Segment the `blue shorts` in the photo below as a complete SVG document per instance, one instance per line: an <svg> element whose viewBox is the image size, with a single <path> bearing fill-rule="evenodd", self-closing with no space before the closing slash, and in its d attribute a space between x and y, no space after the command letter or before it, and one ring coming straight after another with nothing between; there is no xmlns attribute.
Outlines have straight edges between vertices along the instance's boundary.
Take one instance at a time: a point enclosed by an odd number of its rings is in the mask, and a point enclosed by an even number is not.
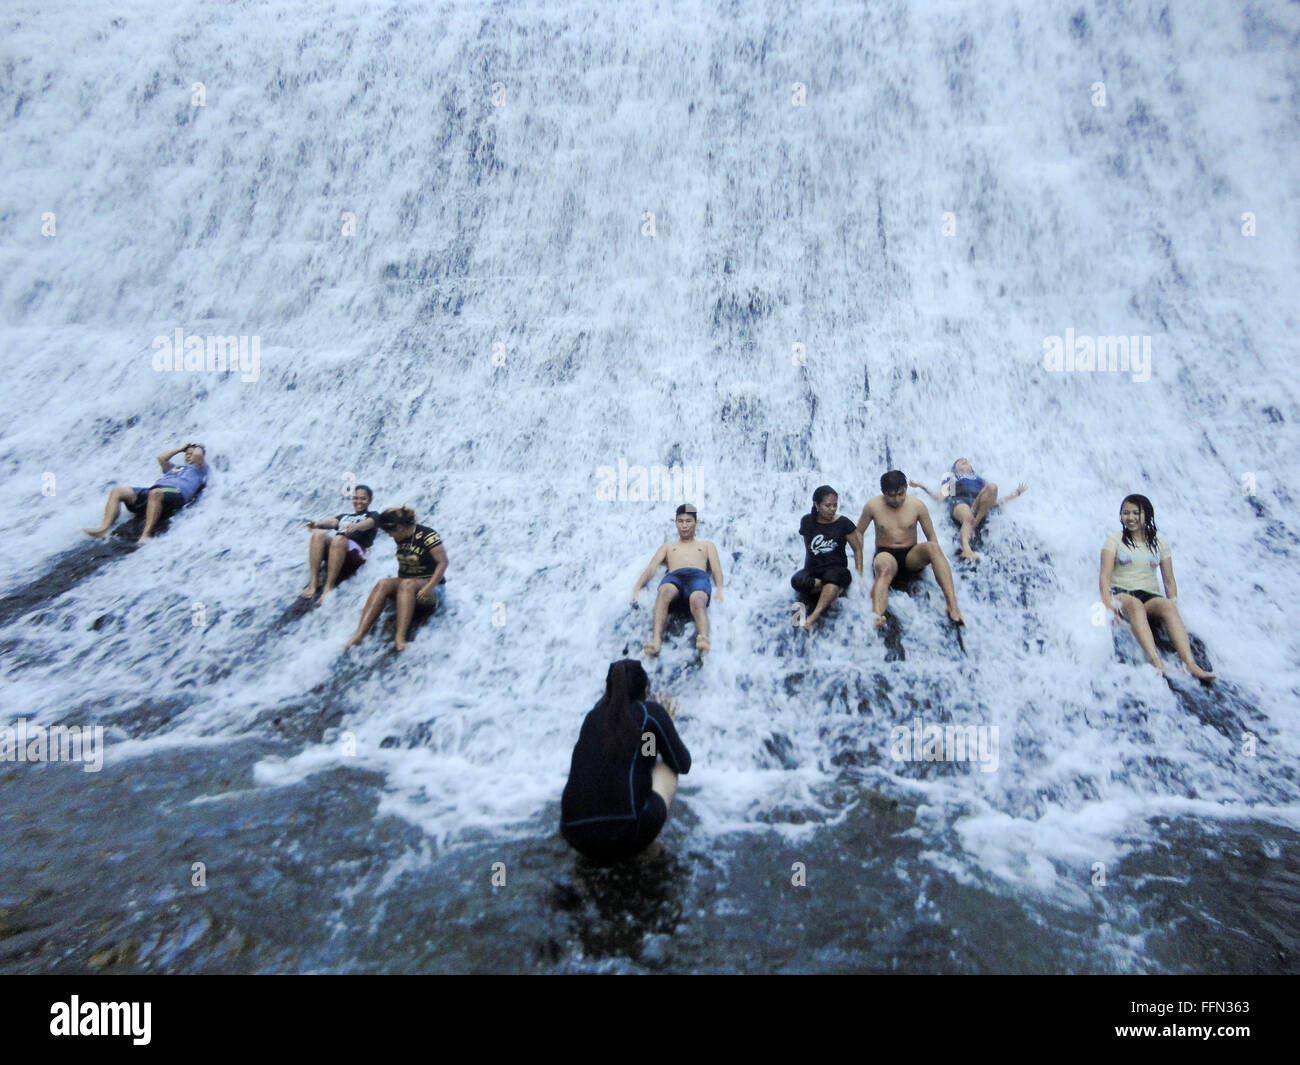
<svg viewBox="0 0 1300 1065"><path fill-rule="evenodd" d="M711 599L711 580L706 572L695 568L681 568L667 574L661 582L660 587L666 584L670 584L678 589L680 594L674 600L674 605L680 600L683 607L687 605L690 596L693 592L700 591L706 594L706 605Z"/></svg>

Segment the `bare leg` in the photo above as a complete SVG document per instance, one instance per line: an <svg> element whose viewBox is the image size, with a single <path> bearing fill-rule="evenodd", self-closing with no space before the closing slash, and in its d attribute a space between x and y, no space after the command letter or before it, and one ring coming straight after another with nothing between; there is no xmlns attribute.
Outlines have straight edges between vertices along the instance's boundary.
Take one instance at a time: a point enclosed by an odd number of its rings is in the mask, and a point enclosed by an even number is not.
<svg viewBox="0 0 1300 1065"><path fill-rule="evenodd" d="M312 534L309 544L309 583L302 593L300 598L309 599L316 595L319 568L324 556L328 536L324 531L316 530Z"/></svg>
<svg viewBox="0 0 1300 1065"><path fill-rule="evenodd" d="M678 782L678 775L663 760L661 755L652 770L652 789L662 797L666 806L670 806L675 794Z"/></svg>
<svg viewBox="0 0 1300 1065"><path fill-rule="evenodd" d="M831 583L822 584L819 580L818 584L821 585L819 598L812 613L803 624L804 629L811 631L813 625L825 612L828 608L843 591L841 586Z"/></svg>
<svg viewBox="0 0 1300 1065"><path fill-rule="evenodd" d="M956 624L965 624L957 602L952 572L946 558L936 542L930 541L924 544L919 544L908 553L907 560L910 569L918 562L921 569L927 563L933 566L936 579L946 599L948 617Z"/></svg>
<svg viewBox="0 0 1300 1065"><path fill-rule="evenodd" d="M658 591L655 603L653 618L653 632L651 640L643 645L643 651L648 655L658 655L661 649L663 631L670 603L680 592L674 584L662 584Z"/></svg>
<svg viewBox="0 0 1300 1065"><path fill-rule="evenodd" d="M109 493L104 512L103 520L100 526L94 529L82 529L86 534L95 538L102 538L108 534L117 518L122 504L134 504L136 500L136 493L128 486L116 486Z"/></svg>
<svg viewBox="0 0 1300 1065"><path fill-rule="evenodd" d="M883 628L888 602L889 588L897 572L897 563L893 556L886 553L881 553L876 555L873 565L875 580L872 587L871 596L873 616L873 628Z"/></svg>
<svg viewBox="0 0 1300 1065"><path fill-rule="evenodd" d="M1147 656L1152 666L1161 674L1165 674L1165 665L1158 652L1144 605L1134 597L1126 594L1118 594L1115 598L1123 610L1138 644Z"/></svg>
<svg viewBox="0 0 1300 1065"><path fill-rule="evenodd" d="M973 512L969 504L961 503L954 507L952 513L953 520L960 524L960 557L967 560L973 560L979 556L970 548L970 538L974 531L975 525L973 518Z"/></svg>
<svg viewBox="0 0 1300 1065"><path fill-rule="evenodd" d="M330 541L329 545L326 580L326 584L322 594L322 599L335 589L338 583L339 577L347 557L349 539L341 535L336 535Z"/></svg>
<svg viewBox="0 0 1300 1065"><path fill-rule="evenodd" d="M397 578L381 579L374 587L366 602L357 630L345 645L345 649L358 645L378 618L388 598L396 592L399 582Z"/></svg>
<svg viewBox="0 0 1300 1065"><path fill-rule="evenodd" d="M989 481L977 496L973 507L972 524L974 528L978 528L997 502L998 490L997 484Z"/></svg>
<svg viewBox="0 0 1300 1065"><path fill-rule="evenodd" d="M702 591L696 591L691 593L688 600L688 606L695 624L697 633L696 640L696 647L701 651L706 651L710 649L709 624L707 613L707 594Z"/></svg>
<svg viewBox="0 0 1300 1065"><path fill-rule="evenodd" d="M158 488L152 488L149 493L146 506L145 524L137 544L142 544L150 539L161 515L162 509L163 490Z"/></svg>
<svg viewBox="0 0 1300 1065"><path fill-rule="evenodd" d="M408 578L400 581L397 591L397 614L395 644L397 651L404 650L408 642L407 637L414 614L417 593L425 581L418 578Z"/></svg>
<svg viewBox="0 0 1300 1065"><path fill-rule="evenodd" d="M1170 638L1180 659L1191 674L1198 679L1205 680L1215 679L1215 674L1204 670L1196 663L1191 651L1190 642L1187 631L1175 604L1162 597L1147 602L1146 609L1149 617L1156 617L1163 621Z"/></svg>

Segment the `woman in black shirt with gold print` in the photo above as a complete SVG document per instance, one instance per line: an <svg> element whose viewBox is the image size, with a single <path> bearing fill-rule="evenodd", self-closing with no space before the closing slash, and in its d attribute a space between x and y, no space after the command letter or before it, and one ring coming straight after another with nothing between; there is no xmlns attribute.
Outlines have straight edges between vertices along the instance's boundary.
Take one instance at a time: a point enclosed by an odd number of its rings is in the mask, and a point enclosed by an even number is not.
<svg viewBox="0 0 1300 1065"><path fill-rule="evenodd" d="M387 509L380 515L376 524L396 541L399 572L397 577L379 580L367 600L356 632L345 645L345 649L358 645L378 618L389 598L396 596L397 620L395 638L396 650L401 651L407 646L407 635L416 610L431 612L436 606L436 587L442 579L448 564L447 554L438 534L430 528L416 524L414 510L408 506Z"/></svg>

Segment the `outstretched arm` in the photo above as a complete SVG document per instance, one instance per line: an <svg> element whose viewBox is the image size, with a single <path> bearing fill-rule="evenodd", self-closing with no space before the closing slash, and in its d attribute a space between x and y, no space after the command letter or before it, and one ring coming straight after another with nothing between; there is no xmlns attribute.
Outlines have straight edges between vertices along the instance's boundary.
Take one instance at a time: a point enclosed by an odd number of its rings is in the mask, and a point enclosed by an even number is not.
<svg viewBox="0 0 1300 1065"><path fill-rule="evenodd" d="M937 494L931 491L924 485L920 482L915 480L909 480L909 486L923 490L936 501L941 502L946 498L951 488L951 481L950 476L944 478L940 485L941 492Z"/></svg>
<svg viewBox="0 0 1300 1065"><path fill-rule="evenodd" d="M306 522L305 527L312 529L334 529L338 528L338 518L329 517L329 518Z"/></svg>
<svg viewBox="0 0 1300 1065"><path fill-rule="evenodd" d="M715 596L720 604L723 600L723 590L724 580L719 556L715 546L711 541L707 544L708 564L714 573Z"/></svg>
<svg viewBox="0 0 1300 1065"><path fill-rule="evenodd" d="M659 566L667 561L667 543L661 545L652 558L651 562L643 572L634 586L631 601L635 602L640 591L652 577Z"/></svg>
<svg viewBox="0 0 1300 1065"><path fill-rule="evenodd" d="M997 500L993 505L996 507L1004 504L1020 496L1027 489L1027 485L1023 482L1017 485L1016 490Z"/></svg>

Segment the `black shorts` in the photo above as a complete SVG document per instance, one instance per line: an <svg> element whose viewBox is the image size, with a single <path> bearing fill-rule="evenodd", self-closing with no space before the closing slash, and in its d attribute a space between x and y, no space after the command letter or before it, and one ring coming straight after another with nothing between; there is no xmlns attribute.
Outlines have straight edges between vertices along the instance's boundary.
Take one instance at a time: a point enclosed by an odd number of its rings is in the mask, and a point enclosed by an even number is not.
<svg viewBox="0 0 1300 1065"><path fill-rule="evenodd" d="M160 490L163 492L161 517L168 518L184 506L186 501L178 489L164 487ZM136 502L124 504L130 513L141 516L145 515L149 494L153 487L132 487L136 497Z"/></svg>
<svg viewBox="0 0 1300 1065"><path fill-rule="evenodd" d="M896 560L898 567L897 572L891 582L891 587L900 588L907 587L920 576L922 571L909 569L906 564L906 558L912 547L900 548L876 547L876 554L885 553L891 555Z"/></svg>
<svg viewBox="0 0 1300 1065"><path fill-rule="evenodd" d="M791 586L798 594L811 597L819 594L819 590L814 587L814 581L819 580L824 584L835 584L843 590L848 588L852 581L852 574L847 567L833 566L820 569L804 569L797 572L791 579Z"/></svg>
<svg viewBox="0 0 1300 1065"><path fill-rule="evenodd" d="M1144 604L1152 599L1161 597L1156 594L1141 590L1131 590L1112 586L1110 590L1112 595L1121 594L1129 595L1135 598L1140 602Z"/></svg>
<svg viewBox="0 0 1300 1065"><path fill-rule="evenodd" d="M947 501L950 517L955 523L957 519L954 513L956 506L963 504L970 506L973 511L976 497L972 496L959 495L949 496Z"/></svg>
<svg viewBox="0 0 1300 1065"><path fill-rule="evenodd" d="M567 842L587 858L600 862L613 862L633 857L646 849L656 838L666 822L668 811L663 799L658 793L651 791L635 820L629 818L612 821L599 821L569 826L561 824L561 833Z"/></svg>

